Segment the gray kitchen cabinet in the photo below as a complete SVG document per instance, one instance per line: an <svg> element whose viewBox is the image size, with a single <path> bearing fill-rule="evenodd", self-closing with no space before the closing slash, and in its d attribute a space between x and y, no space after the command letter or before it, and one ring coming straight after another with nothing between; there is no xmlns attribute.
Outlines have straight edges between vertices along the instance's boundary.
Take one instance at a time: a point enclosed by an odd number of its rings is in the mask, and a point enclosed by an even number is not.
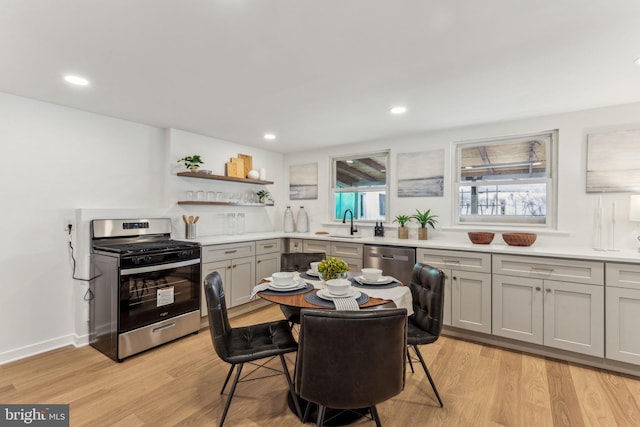
<svg viewBox="0 0 640 427"><path fill-rule="evenodd" d="M309 240L305 239L302 243L302 248L303 248L302 252L323 252L329 256L331 252L331 241L315 240Z"/></svg>
<svg viewBox="0 0 640 427"><path fill-rule="evenodd" d="M255 241L238 243L202 246L202 283L207 274L213 271L217 271L221 274L225 290L227 307L230 308L249 302L251 292L256 283L255 264L256 266L255 249ZM204 316L207 314L206 304L203 299L201 306L201 315ZM226 276L222 274L222 270L226 271Z"/></svg>
<svg viewBox="0 0 640 427"><path fill-rule="evenodd" d="M605 308L606 318L606 358L608 359L640 365L640 335L637 331L640 320L640 265L632 264L606 263L606 304Z"/></svg>
<svg viewBox="0 0 640 427"><path fill-rule="evenodd" d="M256 241L256 280L258 281L263 278L269 277L274 273L280 271L281 267L281 253L282 243L281 239L270 239L264 240Z"/></svg>
<svg viewBox="0 0 640 427"><path fill-rule="evenodd" d="M331 242L329 255L339 258L346 262L352 272L358 272L362 270L363 266L363 245L361 244L338 242Z"/></svg>
<svg viewBox="0 0 640 427"><path fill-rule="evenodd" d="M604 264L600 262L505 255L493 255L493 335L500 336L599 357L604 357Z"/></svg>
<svg viewBox="0 0 640 427"><path fill-rule="evenodd" d="M287 243L288 245L288 252L292 253L296 253L303 252L303 240L301 239L293 238L289 238Z"/></svg>
<svg viewBox="0 0 640 427"><path fill-rule="evenodd" d="M483 333L491 333L491 255L486 253L428 249L418 248L416 252L416 261L443 270L445 277L444 324Z"/></svg>

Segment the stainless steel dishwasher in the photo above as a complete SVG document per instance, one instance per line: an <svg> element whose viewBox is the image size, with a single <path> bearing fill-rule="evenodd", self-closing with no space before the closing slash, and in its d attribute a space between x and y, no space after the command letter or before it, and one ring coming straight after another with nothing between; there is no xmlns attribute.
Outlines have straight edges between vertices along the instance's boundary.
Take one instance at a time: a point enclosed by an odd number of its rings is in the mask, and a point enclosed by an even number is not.
<svg viewBox="0 0 640 427"><path fill-rule="evenodd" d="M413 267L415 264L415 248L390 246L364 245L363 267L378 268L383 270L383 275L392 276L403 282L407 286L410 281Z"/></svg>

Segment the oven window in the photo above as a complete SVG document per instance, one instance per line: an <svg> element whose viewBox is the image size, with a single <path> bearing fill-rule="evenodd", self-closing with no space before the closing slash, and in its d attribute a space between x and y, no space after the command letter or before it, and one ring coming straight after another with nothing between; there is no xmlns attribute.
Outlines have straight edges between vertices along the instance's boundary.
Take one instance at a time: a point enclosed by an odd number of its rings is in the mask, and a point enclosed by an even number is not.
<svg viewBox="0 0 640 427"><path fill-rule="evenodd" d="M199 284L200 270L200 264L167 269L159 266L160 270L129 275L121 273L119 299L119 332L125 332L169 318L200 309L200 288Z"/></svg>

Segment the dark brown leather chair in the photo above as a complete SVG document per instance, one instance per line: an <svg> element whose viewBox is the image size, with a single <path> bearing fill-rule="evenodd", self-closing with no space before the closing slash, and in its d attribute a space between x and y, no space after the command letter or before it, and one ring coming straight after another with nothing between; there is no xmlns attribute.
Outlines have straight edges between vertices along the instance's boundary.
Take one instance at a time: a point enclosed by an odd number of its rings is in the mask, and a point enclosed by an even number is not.
<svg viewBox="0 0 640 427"><path fill-rule="evenodd" d="M213 346L220 359L232 365L231 366L221 390L222 395L234 369L237 365L236 374L220 420L219 426L223 425L236 387L239 381L242 369L245 363L275 356L279 356L282 366L298 416L302 415L297 398L284 356L285 354L297 351L297 343L291 333L288 323L284 320L242 327L232 328L229 323L226 306L224 289L221 277L217 272L211 272L204 280L205 295L207 300L209 327Z"/></svg>
<svg viewBox="0 0 640 427"><path fill-rule="evenodd" d="M418 346L433 343L438 339L442 329L444 301L444 287L445 277L444 272L425 264L417 263L413 268L411 281L409 285L412 293L413 307L414 314L409 317L408 330L408 345L413 349L425 372L441 407L443 407L443 403ZM409 359L411 370L414 372L410 357Z"/></svg>
<svg viewBox="0 0 640 427"><path fill-rule="evenodd" d="M373 420L380 426L376 405L400 393L405 386L407 321L407 309L389 309L354 311L314 310L305 309L301 311L301 322L299 338L299 347L296 363L296 390L301 398L318 405L317 426L322 426L327 408L346 410L360 408L369 408ZM312 405L308 403L303 422L307 419Z"/></svg>
<svg viewBox="0 0 640 427"><path fill-rule="evenodd" d="M326 258L326 254L323 252L300 252L296 253L283 253L281 256L281 271L287 271L306 272L310 267L310 263L320 261ZM281 310L289 323L291 328L296 324L300 323L300 307L292 307L284 305L280 305Z"/></svg>

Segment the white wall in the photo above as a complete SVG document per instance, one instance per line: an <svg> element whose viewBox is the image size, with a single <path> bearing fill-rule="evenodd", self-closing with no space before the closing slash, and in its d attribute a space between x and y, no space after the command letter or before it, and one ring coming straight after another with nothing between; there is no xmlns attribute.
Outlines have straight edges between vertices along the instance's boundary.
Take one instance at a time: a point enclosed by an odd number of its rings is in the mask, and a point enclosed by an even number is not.
<svg viewBox="0 0 640 427"><path fill-rule="evenodd" d="M198 153L205 159L205 167L223 175L226 158L242 153L253 155L256 166L267 165L268 179L278 182L282 179L282 155L175 130L165 130L19 97L0 93L0 158L5 160L0 172L0 197L3 206L0 227L3 244L0 250L1 291L0 306L0 364L64 345L87 343L88 304L84 299L88 283L73 280L67 233L63 227L68 217L75 223L72 241L78 263L77 276L87 278L89 273L89 221L94 218L114 218L140 215L172 217L177 237L185 230L179 219L183 213L200 215L199 230L201 235L216 229L214 214L227 211L223 207L183 208L176 204L184 187L217 188L221 183L177 177L179 166L176 160L184 155ZM245 208L247 215L247 231L273 230L273 218L281 215L277 208ZM279 201L283 196L279 185L267 187ZM231 191L244 191L255 187L230 184Z"/></svg>
<svg viewBox="0 0 640 427"><path fill-rule="evenodd" d="M558 233L539 232L538 242L571 246L593 246L593 228L598 197L602 197L606 220L603 232L603 246L611 246L611 207L614 200L617 205L615 242L618 249L632 249L637 247L636 237L640 232L640 224L628 222L629 193L586 194L586 137L588 133L604 130L640 128L640 104L629 104L566 114L451 129L391 139L370 141L308 152L286 154L285 166L308 163L312 161L318 161L319 187L319 200L289 201L297 209L302 203L309 214L313 231L328 228L330 205L328 189L330 178L330 156L372 152L391 148L391 169L389 177L391 186L389 201L392 219L399 214L414 214L416 209L430 209L439 215L439 231L429 233L432 238L466 239L466 230L452 228L452 169L451 164L452 142L521 134L555 129L559 129L558 163ZM445 148L445 184L443 197L396 198L396 154L438 149ZM415 222L409 238L417 238ZM395 224L389 224L387 233L395 233ZM362 232L371 235L372 229L361 227ZM288 175L285 180L288 187Z"/></svg>

